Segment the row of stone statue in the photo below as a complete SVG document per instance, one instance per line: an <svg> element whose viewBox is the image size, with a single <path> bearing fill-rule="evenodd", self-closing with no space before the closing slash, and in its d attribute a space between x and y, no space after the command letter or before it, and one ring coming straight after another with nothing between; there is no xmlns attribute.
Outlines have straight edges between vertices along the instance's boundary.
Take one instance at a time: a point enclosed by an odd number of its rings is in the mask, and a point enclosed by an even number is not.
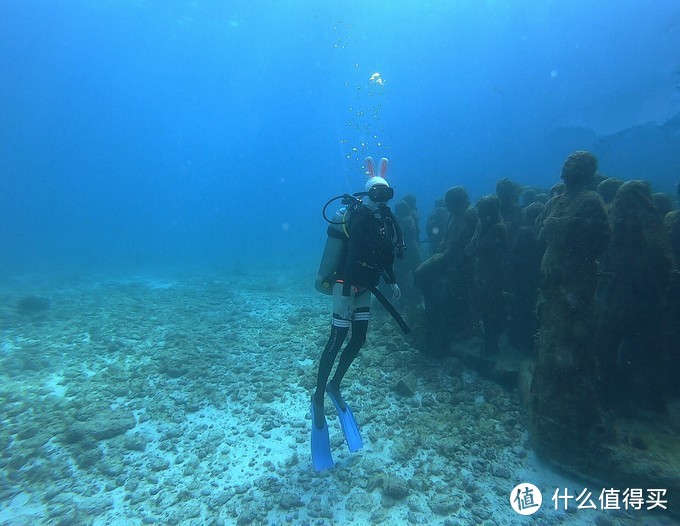
<svg viewBox="0 0 680 526"><path fill-rule="evenodd" d="M643 180L623 181L597 174L597 160L590 152L578 151L569 156L562 167L561 182L544 194L534 188L524 189L507 178L496 183L496 194L483 197L472 206L464 187L452 187L427 221L426 233L433 252L421 263L416 203L400 202L394 207L405 234L407 257L395 266L404 295L402 302L417 304L424 298L424 350L433 354L445 354L453 340L467 340L477 334L482 335L482 355L496 356L503 333L512 347L535 357L533 391L537 411L562 405L574 408L574 423L579 430L596 419L600 406L627 414L639 409L663 412L670 392L680 392L680 317L678 267L680 260L680 211L674 210L672 196L652 193L650 185Z"/></svg>

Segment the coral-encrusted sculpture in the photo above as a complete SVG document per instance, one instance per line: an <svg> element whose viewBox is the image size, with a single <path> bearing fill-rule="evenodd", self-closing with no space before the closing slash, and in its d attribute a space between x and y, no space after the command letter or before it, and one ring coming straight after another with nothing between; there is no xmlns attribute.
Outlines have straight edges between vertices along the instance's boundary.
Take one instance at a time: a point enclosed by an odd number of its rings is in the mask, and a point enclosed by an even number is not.
<svg viewBox="0 0 680 526"><path fill-rule="evenodd" d="M452 338L465 338L471 335L473 322L472 313L472 305L474 270L474 259L465 254L465 247L474 233L477 222L477 210L471 207L466 189L457 186L449 189L446 194L445 201L449 216L445 237L440 244L437 252L418 267L414 275L416 285L422 290L425 304L425 321L426 345L430 353L437 354L446 352Z"/></svg>
<svg viewBox="0 0 680 526"><path fill-rule="evenodd" d="M478 309L481 315L484 329L484 335L482 351L482 355L493 355L499 352L499 339L504 327L505 314L503 292L504 267L503 266L504 256L507 249L507 234L506 227L501 218L501 202L497 196L484 196L475 205L478 211L479 217L475 233L465 249L466 254L475 258L475 289Z"/></svg>
<svg viewBox="0 0 680 526"><path fill-rule="evenodd" d="M529 401L531 438L538 453L558 463L585 464L596 458L597 431L601 423L601 413L596 394L597 365L593 343L595 330L595 299L598 256L602 253L610 237L610 230L602 199L598 194L587 189L592 182L597 168L597 160L590 152L578 151L569 156L563 164L561 175L566 191L551 198L539 220L539 240L546 245L541 265L540 294L538 312L540 323L536 362Z"/></svg>
<svg viewBox="0 0 680 526"><path fill-rule="evenodd" d="M669 380L668 292L673 264L670 247L661 217L655 207L649 185L643 181L628 181L620 187L609 211L612 239L602 259L601 278L598 287L599 324L597 343L601 378L600 398L605 408L614 409L625 415L630 415L638 408L665 413Z"/></svg>

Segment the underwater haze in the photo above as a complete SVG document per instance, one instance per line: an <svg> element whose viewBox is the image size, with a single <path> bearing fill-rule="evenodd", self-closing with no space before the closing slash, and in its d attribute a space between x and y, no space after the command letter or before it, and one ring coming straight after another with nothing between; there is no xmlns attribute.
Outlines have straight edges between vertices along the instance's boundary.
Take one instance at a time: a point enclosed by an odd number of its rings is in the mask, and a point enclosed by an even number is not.
<svg viewBox="0 0 680 526"><path fill-rule="evenodd" d="M680 516L680 202L680 0L0 0L0 526L44 525L455 525L516 526L530 513L534 526L678 526ZM336 215L343 194L364 191L369 157L388 170L393 215L376 203L390 191L373 182L372 198L343 216L344 233L330 232L321 212ZM565 165L565 192L547 200ZM392 286L365 291L382 270ZM446 194L450 211L433 205ZM401 199L416 196L417 212ZM584 188L597 182L602 198Z"/></svg>
<svg viewBox="0 0 680 526"><path fill-rule="evenodd" d="M424 216L449 186L464 185L475 198L494 191L495 181L508 176L521 184L548 187L558 180L561 161L576 148L592 149L600 158L600 170L610 176L650 179L656 191L672 192L680 176L678 131L661 140L639 140L626 147L625 163L611 153L624 130L649 130L653 138L680 110L680 4L674 0L634 1L394 1L159 1L12 0L0 2L0 271L4 274L254 268L301 266L314 273L326 233L320 207L334 195L363 189L365 155L390 158L390 179L399 196L415 192Z"/></svg>

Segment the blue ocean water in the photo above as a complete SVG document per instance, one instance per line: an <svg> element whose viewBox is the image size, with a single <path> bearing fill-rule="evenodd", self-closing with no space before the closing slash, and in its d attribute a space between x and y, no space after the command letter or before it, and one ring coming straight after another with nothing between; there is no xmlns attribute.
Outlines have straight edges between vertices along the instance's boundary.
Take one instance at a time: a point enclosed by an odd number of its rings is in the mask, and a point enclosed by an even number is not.
<svg viewBox="0 0 680 526"><path fill-rule="evenodd" d="M419 311L397 305L415 331L404 338L388 316L375 308L367 340L341 388L356 415L366 447L349 455L333 407L326 407L335 467L326 474L312 471L309 402L328 332L329 298L313 291L314 276L327 235L321 209L332 196L364 189L365 156L390 158L389 180L398 198L415 193L423 227L435 200L454 184L467 187L472 201L494 191L496 181L507 177L525 186L546 189L558 181L561 164L574 149L592 150L604 175L650 181L654 190L674 195L680 175L680 10L678 0L515 0L327 0L181 0L3 0L0 6L0 524L453 524L518 525L519 518L509 505L516 484L531 482L543 491L544 507L532 520L537 524L677 525L679 400L672 398L667 413L608 427L634 480L580 481L558 475L532 447L525 401L529 357L502 340L502 367L488 378L468 366L482 361L479 322L469 340L453 343L456 355L430 356ZM661 509L576 509L551 505L550 495L620 488L654 491L667 482L672 516ZM667 305L655 297L649 325L677 335L662 323ZM635 341L618 334L616 357L641 354ZM632 295L639 312L649 305Z"/></svg>
<svg viewBox="0 0 680 526"><path fill-rule="evenodd" d="M680 163L674 144L639 143L640 152L626 150L626 162L608 152L608 136L645 123L663 124L679 111L680 7L674 0L605 2L561 1L291 1L280 2L27 0L0 3L0 272L7 273L270 265L273 256L280 262L316 261L326 232L319 210L329 196L362 189L364 156L389 157L396 194L416 193L424 216L448 187L459 183L475 197L492 192L495 181L508 176L523 184L548 187L556 181L562 159L575 148L588 147L599 153L601 171L624 178L649 178L658 190L673 192Z"/></svg>

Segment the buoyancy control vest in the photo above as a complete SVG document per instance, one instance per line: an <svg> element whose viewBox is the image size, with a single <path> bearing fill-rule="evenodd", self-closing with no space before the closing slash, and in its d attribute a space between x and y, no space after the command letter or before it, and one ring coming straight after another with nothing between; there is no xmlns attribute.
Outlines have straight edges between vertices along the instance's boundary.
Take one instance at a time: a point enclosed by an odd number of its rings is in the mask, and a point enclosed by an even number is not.
<svg viewBox="0 0 680 526"><path fill-rule="evenodd" d="M351 279L352 283L364 286L376 286L381 274L385 273L388 281L393 282L394 278L392 267L396 250L399 258L404 247L400 228L389 207L384 205L374 209L359 203L352 206L346 206L337 211L328 228L328 237L315 282L315 288L322 293L332 294L333 285L336 281L347 277Z"/></svg>

